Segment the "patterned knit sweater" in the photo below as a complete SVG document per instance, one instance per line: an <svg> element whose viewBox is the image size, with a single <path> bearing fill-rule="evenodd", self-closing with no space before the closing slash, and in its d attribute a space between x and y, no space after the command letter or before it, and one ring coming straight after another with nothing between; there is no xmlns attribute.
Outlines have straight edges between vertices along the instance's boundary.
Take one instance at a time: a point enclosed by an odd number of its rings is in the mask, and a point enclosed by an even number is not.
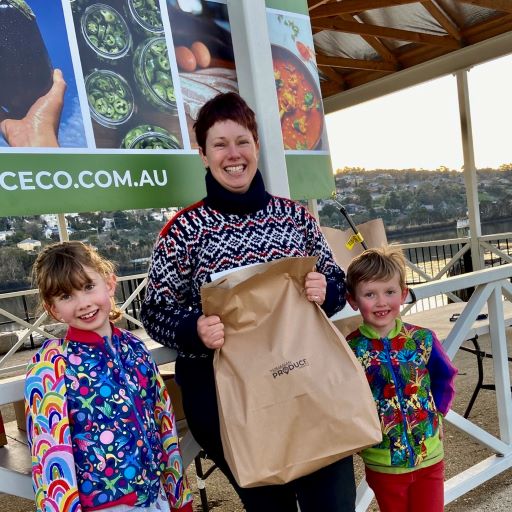
<svg viewBox="0 0 512 512"><path fill-rule="evenodd" d="M147 289L141 312L142 321L149 335L155 340L177 350L180 357L207 357L213 353L200 340L197 334L197 320L202 313L199 288L210 280L210 276L214 273L251 264L266 262L286 257L318 256L317 270L327 277L327 290L326 299L322 307L327 314L332 315L345 305L345 292L344 271L334 262L332 254L315 220L303 206L288 199L272 196L266 192L259 170L246 194L235 194L228 191L216 182L209 171L206 175L207 198L179 212L162 230L156 243L149 272Z"/></svg>

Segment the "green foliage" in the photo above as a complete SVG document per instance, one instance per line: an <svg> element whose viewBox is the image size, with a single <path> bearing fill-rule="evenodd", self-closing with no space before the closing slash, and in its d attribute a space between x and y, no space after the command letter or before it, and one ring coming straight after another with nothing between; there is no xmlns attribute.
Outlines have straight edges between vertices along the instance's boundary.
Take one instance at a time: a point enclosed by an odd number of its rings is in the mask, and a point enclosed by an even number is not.
<svg viewBox="0 0 512 512"><path fill-rule="evenodd" d="M393 169L380 169L368 171L362 168L350 168L338 169L335 174L335 181L339 199L344 204L354 204L362 209L351 214L352 220L357 224L379 217L383 219L387 228L391 230L429 225L456 223L457 219L466 217L468 206L463 172L448 169L445 165L434 171L410 169L397 170ZM509 218L512 214L512 168L512 164L504 164L498 169L483 169L477 171L480 211L482 220ZM330 226L342 224L339 217L329 210L325 203L321 212L321 223Z"/></svg>
<svg viewBox="0 0 512 512"><path fill-rule="evenodd" d="M29 283L30 279L31 269L36 256L35 254L27 252L16 247L6 247L0 250L0 283L2 284L2 288L12 283L20 282Z"/></svg>

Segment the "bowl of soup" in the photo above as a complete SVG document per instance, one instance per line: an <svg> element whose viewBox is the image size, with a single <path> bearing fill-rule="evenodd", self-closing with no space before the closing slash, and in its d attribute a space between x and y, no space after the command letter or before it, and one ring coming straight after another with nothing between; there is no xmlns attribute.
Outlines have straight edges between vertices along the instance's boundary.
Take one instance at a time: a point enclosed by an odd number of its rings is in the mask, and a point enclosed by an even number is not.
<svg viewBox="0 0 512 512"><path fill-rule="evenodd" d="M324 117L319 88L311 73L303 61L296 55L286 48L276 45L271 45L275 81L276 85L284 146L286 150L309 150L318 149L321 144L324 126Z"/></svg>

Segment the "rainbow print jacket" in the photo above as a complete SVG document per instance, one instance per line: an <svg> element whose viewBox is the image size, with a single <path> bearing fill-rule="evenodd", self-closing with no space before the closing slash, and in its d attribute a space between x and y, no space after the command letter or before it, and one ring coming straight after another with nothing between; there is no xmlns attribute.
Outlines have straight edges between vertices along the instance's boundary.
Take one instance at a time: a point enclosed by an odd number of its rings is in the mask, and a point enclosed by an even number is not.
<svg viewBox="0 0 512 512"><path fill-rule="evenodd" d="M454 396L454 379L457 371L444 351L440 342L431 330L405 323L397 318L395 328L383 339L365 323L347 337L347 341L364 369L376 403L383 433L382 443L362 451L361 455L367 466L379 472L404 472L437 463L443 456L443 449L440 437L440 415L448 412Z"/></svg>
<svg viewBox="0 0 512 512"><path fill-rule="evenodd" d="M172 511L192 512L192 495L186 481L171 402L166 388L155 364L143 342L127 331L113 327L111 343L92 332L69 328L65 339L48 339L28 365L25 386L26 415L28 440L32 458L32 473L37 512L67 512L94 511L123 504L138 507L147 507L156 500L161 485L166 492Z"/></svg>

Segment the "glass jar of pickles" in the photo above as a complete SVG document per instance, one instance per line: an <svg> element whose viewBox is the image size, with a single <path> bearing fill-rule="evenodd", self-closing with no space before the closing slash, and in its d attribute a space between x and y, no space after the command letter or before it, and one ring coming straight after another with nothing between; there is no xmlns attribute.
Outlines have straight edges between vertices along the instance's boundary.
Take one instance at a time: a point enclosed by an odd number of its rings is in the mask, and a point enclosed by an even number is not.
<svg viewBox="0 0 512 512"><path fill-rule="evenodd" d="M121 144L121 148L132 149L181 149L181 145L176 136L172 134L164 128L158 126L145 124L137 126L128 131Z"/></svg>
<svg viewBox="0 0 512 512"><path fill-rule="evenodd" d="M155 37L147 40L140 44L135 51L133 62L134 73L137 86L145 99L152 105L160 111L175 112L177 111L176 101L173 82L170 69L170 64L165 37Z"/></svg>
<svg viewBox="0 0 512 512"><path fill-rule="evenodd" d="M120 75L110 70L96 69L85 78L85 84L88 101L92 118L101 125L110 128L115 128L124 123L131 117L134 111L134 100L132 91L126 80Z"/></svg>
<svg viewBox="0 0 512 512"><path fill-rule="evenodd" d="M125 20L117 10L107 4L95 3L86 8L81 17L81 29L82 35L87 45L99 60L103 60L113 63L127 55L131 48L132 44L132 37Z"/></svg>
<svg viewBox="0 0 512 512"><path fill-rule="evenodd" d="M127 0L125 5L126 5L127 16L131 21L135 28L146 37L156 36L164 33L164 31L159 4L157 0Z"/></svg>

